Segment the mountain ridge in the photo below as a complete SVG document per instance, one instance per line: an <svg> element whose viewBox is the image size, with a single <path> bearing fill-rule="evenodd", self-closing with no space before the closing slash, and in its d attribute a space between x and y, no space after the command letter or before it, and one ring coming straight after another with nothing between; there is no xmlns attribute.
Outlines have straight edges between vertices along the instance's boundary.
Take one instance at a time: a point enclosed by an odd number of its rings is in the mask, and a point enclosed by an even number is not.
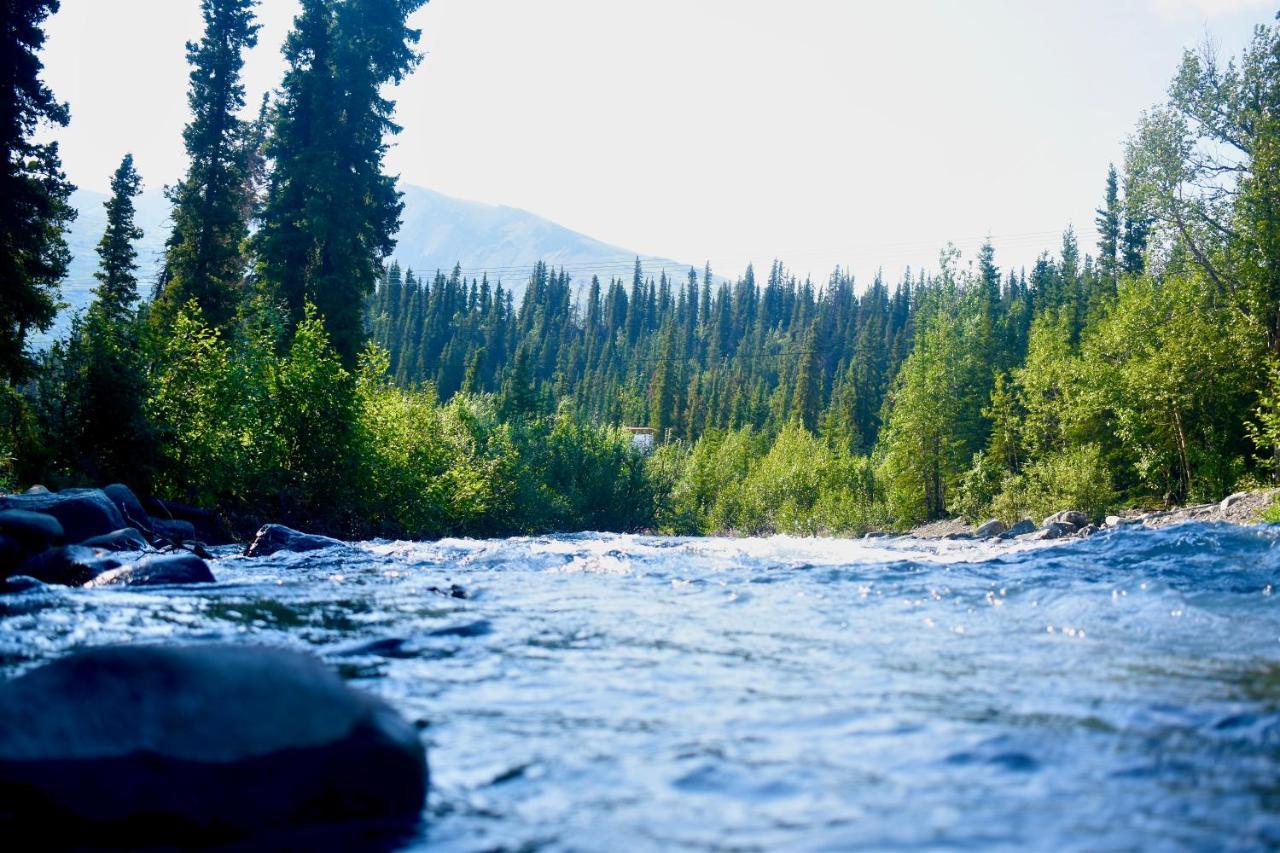
<svg viewBox="0 0 1280 853"><path fill-rule="evenodd" d="M499 281L519 299L529 274L538 260L567 271L580 290L591 275L629 277L637 256L648 272L685 273L691 266L658 256L641 254L598 240L523 209L457 198L419 185L401 184L405 205L396 248L391 259L425 277L460 266L467 278L486 275L495 283ZM61 300L67 304L48 333L32 335L32 344L39 348L66 334L72 316L91 302L98 260L95 249L105 227L104 193L78 188L70 201L79 214L66 235L73 257L62 287ZM144 298L149 298L159 275L169 226L169 203L160 189L147 189L136 201L136 221L145 234L137 244L139 261L139 286Z"/></svg>

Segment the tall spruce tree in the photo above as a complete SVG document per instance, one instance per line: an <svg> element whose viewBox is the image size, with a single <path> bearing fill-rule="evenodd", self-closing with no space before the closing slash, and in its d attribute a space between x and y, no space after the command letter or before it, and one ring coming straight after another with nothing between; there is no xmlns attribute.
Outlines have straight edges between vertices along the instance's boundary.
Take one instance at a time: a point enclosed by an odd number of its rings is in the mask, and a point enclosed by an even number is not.
<svg viewBox="0 0 1280 853"><path fill-rule="evenodd" d="M44 21L60 7L58 0L6 0L0 7L0 141L4 159L0 166L0 380L19 381L30 375L33 364L25 348L29 332L48 329L57 314L59 285L71 260L63 232L75 214L68 201L73 188L63 175L57 143L35 143L34 136L41 123L64 126L69 122L69 107L58 102L39 76L43 67L38 55L45 41Z"/></svg>
<svg viewBox="0 0 1280 853"><path fill-rule="evenodd" d="M134 167L133 154L126 154L111 181L112 195L105 204L107 224L103 235L97 247L100 265L95 277L98 281L95 291L97 303L108 316L114 319L122 318L138 298L137 277L137 252L133 244L143 236L143 231L134 223L135 209L134 200L141 192L141 179Z"/></svg>
<svg viewBox="0 0 1280 853"><path fill-rule="evenodd" d="M363 306L393 248L403 206L394 178L381 172L390 137L401 130L392 120L394 102L381 95L386 83L399 83L420 61L415 46L421 33L406 26L407 18L427 0L305 0L283 50L288 67L273 118L266 152L274 164L260 230L256 239L260 277L286 304L296 322L308 300L319 309L336 349L348 365L354 362L364 337Z"/></svg>
<svg viewBox="0 0 1280 853"><path fill-rule="evenodd" d="M182 134L190 163L186 178L166 191L173 206L173 230L167 242L164 273L160 284L157 317L171 317L181 305L195 298L208 322L217 327L225 327L235 315L246 271L243 250L247 236L255 153L253 126L238 116L246 101L241 76L244 51L256 45L259 26L253 19L258 0L201 0L205 32L200 42L187 43L187 56L191 69L188 102L193 116Z"/></svg>
<svg viewBox="0 0 1280 853"><path fill-rule="evenodd" d="M1107 175L1104 206L1096 211L1095 222L1099 233L1098 248L1099 253L1098 265L1103 281L1110 290L1114 291L1119 264L1119 246L1121 234L1121 221L1117 172L1114 165L1110 165Z"/></svg>

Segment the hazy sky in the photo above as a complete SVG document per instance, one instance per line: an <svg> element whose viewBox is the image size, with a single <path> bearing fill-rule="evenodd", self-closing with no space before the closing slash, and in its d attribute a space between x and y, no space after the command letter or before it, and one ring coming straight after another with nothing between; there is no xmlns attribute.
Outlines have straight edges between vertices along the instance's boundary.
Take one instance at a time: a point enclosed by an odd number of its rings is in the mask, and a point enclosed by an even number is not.
<svg viewBox="0 0 1280 853"><path fill-rule="evenodd" d="M881 264L894 275L905 265L934 264L940 245L951 239L968 252L990 233L1002 266L1028 264L1072 221L1089 251L1108 162L1122 159L1122 144L1142 109L1161 98L1183 49L1210 37L1225 53L1236 54L1255 25L1273 19L1275 0L883 0L433 0L411 23L423 29L424 63L396 94L403 131L388 165L405 180L456 196L524 208L607 242L737 274L749 259L764 267L775 257L822 280L837 262L865 277ZM149 186L172 182L184 169L180 132L186 118L184 40L199 37L198 0L62 0L62 11L50 21L45 73L57 96L71 102L72 125L58 134L68 175L79 185L102 190L124 151L132 151ZM296 0L263 0L261 41L245 70L251 103L277 84L283 68L278 50L296 9Z"/></svg>

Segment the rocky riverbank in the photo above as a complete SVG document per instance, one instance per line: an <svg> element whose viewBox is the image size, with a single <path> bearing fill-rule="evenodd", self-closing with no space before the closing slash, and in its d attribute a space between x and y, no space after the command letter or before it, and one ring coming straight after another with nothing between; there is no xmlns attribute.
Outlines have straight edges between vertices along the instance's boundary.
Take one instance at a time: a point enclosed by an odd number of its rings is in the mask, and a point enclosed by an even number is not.
<svg viewBox="0 0 1280 853"><path fill-rule="evenodd" d="M1025 519L1011 527L996 519L979 525L972 525L962 519L945 519L918 526L909 532L910 537L929 540L948 539L1021 539L1025 541L1073 537L1082 538L1104 530L1138 526L1155 529L1185 522L1226 523L1244 525L1260 523L1263 513L1275 502L1280 489L1265 489L1235 493L1219 502L1194 505L1166 510L1149 510L1133 509L1107 516L1100 525L1091 524L1083 513L1067 510L1056 513L1038 523L1031 519Z"/></svg>

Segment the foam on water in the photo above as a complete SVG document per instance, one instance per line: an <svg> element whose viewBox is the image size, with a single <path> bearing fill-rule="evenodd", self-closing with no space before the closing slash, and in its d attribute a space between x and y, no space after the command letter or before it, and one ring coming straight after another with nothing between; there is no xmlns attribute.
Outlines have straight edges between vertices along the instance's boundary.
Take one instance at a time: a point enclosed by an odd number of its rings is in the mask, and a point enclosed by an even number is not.
<svg viewBox="0 0 1280 853"><path fill-rule="evenodd" d="M256 559L228 555L213 565L219 584L202 588L139 590L39 590L0 599L0 668L9 675L78 647L105 643L220 641L279 644L311 650L421 723L432 761L433 788L418 846L434 849L760 849L935 848L1006 849L1259 848L1280 846L1280 611L1272 589L1280 582L1280 530L1184 524L1160 531L1119 531L1064 545L1015 546L891 539L689 539L591 534L492 541L382 542ZM462 584L471 597L450 598L449 584Z"/></svg>

